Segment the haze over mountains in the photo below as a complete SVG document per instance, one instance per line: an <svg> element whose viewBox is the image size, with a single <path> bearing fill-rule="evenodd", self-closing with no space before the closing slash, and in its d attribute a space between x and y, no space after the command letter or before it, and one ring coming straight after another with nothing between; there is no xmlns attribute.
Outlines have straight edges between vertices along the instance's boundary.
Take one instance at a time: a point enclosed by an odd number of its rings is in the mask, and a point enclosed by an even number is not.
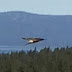
<svg viewBox="0 0 72 72"><path fill-rule="evenodd" d="M0 13L0 45L12 45L21 46L25 44L27 42L23 40L22 41L21 37L38 37L45 38L46 40L42 42L36 44L36 45L45 46L71 46L72 44L72 16L70 15L41 15L29 13L24 12L12 11L13 12L8 12Z"/></svg>

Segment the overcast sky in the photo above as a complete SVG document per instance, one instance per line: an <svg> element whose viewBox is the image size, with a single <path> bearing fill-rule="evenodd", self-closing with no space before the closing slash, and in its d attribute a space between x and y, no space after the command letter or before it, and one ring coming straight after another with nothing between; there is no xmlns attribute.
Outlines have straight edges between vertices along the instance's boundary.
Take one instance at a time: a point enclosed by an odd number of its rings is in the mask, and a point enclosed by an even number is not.
<svg viewBox="0 0 72 72"><path fill-rule="evenodd" d="M42 14L46 14L59 15L72 15L72 0L0 0L0 12L13 11L24 11L33 13Z"/></svg>

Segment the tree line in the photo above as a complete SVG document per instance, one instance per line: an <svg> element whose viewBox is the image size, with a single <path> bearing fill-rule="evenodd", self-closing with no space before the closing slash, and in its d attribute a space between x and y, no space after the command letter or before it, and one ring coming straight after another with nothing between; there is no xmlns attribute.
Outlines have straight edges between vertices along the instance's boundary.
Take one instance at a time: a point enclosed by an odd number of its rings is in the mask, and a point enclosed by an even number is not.
<svg viewBox="0 0 72 72"><path fill-rule="evenodd" d="M8 53L4 54L5 53L0 54L0 72L72 72L72 47L70 47L66 46L68 47L56 48L55 48L53 52L50 48L51 47L46 48L46 46L43 50L42 48L39 52L36 50L36 47L33 51L31 50L27 52L23 51L23 50L19 52L11 52L11 54Z"/></svg>

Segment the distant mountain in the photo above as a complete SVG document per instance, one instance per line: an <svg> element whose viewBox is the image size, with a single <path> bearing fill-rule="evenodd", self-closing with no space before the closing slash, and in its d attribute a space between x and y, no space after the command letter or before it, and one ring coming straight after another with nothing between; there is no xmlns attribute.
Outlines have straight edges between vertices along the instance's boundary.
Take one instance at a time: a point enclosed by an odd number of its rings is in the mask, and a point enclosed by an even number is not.
<svg viewBox="0 0 72 72"><path fill-rule="evenodd" d="M72 45L72 15L41 15L35 14L24 12L13 11L11 12L6 12L0 13L0 45L23 45L27 42L23 40L22 41L21 37L41 37L47 39L44 41L37 44L39 44L45 46L65 46L69 45L68 46Z"/></svg>

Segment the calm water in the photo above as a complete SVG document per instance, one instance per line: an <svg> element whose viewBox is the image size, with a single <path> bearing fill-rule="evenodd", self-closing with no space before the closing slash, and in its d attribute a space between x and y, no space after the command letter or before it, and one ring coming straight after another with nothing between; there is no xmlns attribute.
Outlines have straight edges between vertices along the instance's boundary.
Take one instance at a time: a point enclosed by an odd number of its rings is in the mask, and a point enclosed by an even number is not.
<svg viewBox="0 0 72 72"><path fill-rule="evenodd" d="M0 53L9 53L18 51L25 50L23 51L28 51L32 48L27 47L29 48L24 47L26 46L3 46L5 45L2 46L1 44L0 49ZM33 51L33 48L32 49Z"/></svg>
<svg viewBox="0 0 72 72"><path fill-rule="evenodd" d="M46 47L42 47L40 46L38 47L31 45L25 46L9 46L5 45L7 46L1 45L0 46L0 53L9 53L13 52L20 51L24 50L26 52L30 50L34 50L35 47L36 47L37 51L39 51L44 48ZM56 46L52 46L54 47L50 47L53 51L55 47L56 49Z"/></svg>

